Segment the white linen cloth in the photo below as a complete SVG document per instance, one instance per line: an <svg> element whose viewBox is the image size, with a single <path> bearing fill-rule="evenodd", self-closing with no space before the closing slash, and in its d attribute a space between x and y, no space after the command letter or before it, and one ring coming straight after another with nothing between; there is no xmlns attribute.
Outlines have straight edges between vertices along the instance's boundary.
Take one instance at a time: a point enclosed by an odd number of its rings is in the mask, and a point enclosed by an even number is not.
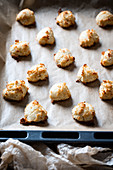
<svg viewBox="0 0 113 170"><path fill-rule="evenodd" d="M92 147L88 146L82 147L73 146L66 144L60 144L56 145L58 153L55 152L46 145L42 143L36 142L30 146L17 140L11 139L9 139L5 142L1 142L0 145L1 161L0 166L0 170L5 170L9 167L11 167L15 170L47 170L45 169L52 170L80 170L88 168L94 169L112 169L113 161L113 152L108 148L96 147Z"/></svg>

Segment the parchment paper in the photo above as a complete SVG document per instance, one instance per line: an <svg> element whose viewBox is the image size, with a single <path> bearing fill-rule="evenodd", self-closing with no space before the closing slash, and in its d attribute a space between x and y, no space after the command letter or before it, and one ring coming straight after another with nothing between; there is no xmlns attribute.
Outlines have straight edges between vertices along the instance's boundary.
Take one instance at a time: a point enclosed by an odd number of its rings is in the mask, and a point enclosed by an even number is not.
<svg viewBox="0 0 113 170"><path fill-rule="evenodd" d="M109 101L102 101L99 97L98 91L100 84L103 80L113 80L113 67L105 68L100 65L100 61L101 51L109 49L113 49L113 27L103 29L96 25L95 18L98 12L104 9L110 10L112 12L112 6L111 1L103 1L99 0L93 1L88 0L86 1L75 0L69 1L64 0L48 1L43 0L33 1L6 1L0 0L0 35L1 39L0 48L0 57L1 55L0 64L0 102L1 100L0 117L1 122L0 124L0 128L5 129L11 129L42 130L40 129L49 130L49 129L54 130L112 130L113 126L113 100ZM19 125L20 120L24 115L24 109L27 104L33 100L38 100L41 105L47 110L48 114L48 119L47 123L42 124L42 123L37 126L32 125L28 126ZM2 97L2 91L5 87L7 82L18 79L25 80L29 88L29 93L22 102L11 102L5 101ZM71 111L73 107L83 100L93 105L95 109L96 115L95 126L85 126L80 124L76 122L72 119ZM49 91L52 85L61 82L66 82L69 89L71 93L72 98L68 100L57 103L53 105L49 98ZM36 83L28 83L26 77L27 70L32 66L39 63L44 63L48 71L49 75L49 80ZM11 57L9 51L10 45L12 45L15 40L26 41L30 42L31 56L23 58L18 62ZM79 69L83 64L87 64L98 72L100 78L96 82L85 85L81 83L76 83L76 76ZM68 48L72 53L75 58L75 63L67 68L66 69L58 68L55 63L53 58L54 54L61 48ZM98 34L100 38L100 43L95 46L88 49L85 49L79 46L79 40L78 40L80 33L87 29L94 29ZM76 26L72 27L68 29L64 29L57 25L55 19L57 15L57 12L60 7L64 10L72 10L76 18ZM36 27L24 27L19 23L15 21L16 14L23 8L27 7L35 11L36 23ZM54 32L55 38L55 44L51 46L40 46L36 40L36 35L40 30L47 26L52 28Z"/></svg>
<svg viewBox="0 0 113 170"><path fill-rule="evenodd" d="M48 146L44 144L37 142L33 144L30 146L21 142L17 140L11 139L9 139L5 142L0 143L0 151L1 155L0 170L5 170L10 168L16 170L47 170L45 169L52 170L82 170L87 169L98 170L111 170L113 165L113 154L111 149L107 148L86 146L82 148L82 147L73 146L66 144L59 144L55 146L54 145L54 150ZM54 151L57 150L57 153Z"/></svg>

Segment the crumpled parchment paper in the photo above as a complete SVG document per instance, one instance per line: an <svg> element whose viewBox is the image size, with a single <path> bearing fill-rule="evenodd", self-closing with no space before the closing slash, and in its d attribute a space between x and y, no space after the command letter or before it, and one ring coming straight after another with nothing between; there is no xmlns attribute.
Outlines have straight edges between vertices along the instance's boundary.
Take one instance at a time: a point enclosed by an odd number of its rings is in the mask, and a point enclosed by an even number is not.
<svg viewBox="0 0 113 170"><path fill-rule="evenodd" d="M95 147L86 146L82 148L82 147L73 146L66 144L59 144L55 147L57 147L57 153L55 152L46 145L41 143L36 142L36 143L31 146L28 145L21 142L17 140L11 139L9 139L5 142L0 143L0 149L1 157L0 170L5 170L10 167L14 169L15 170L47 170L45 169L52 170L82 170L88 168L94 169L98 169L98 168L103 170L106 169L112 169L111 166L113 166L113 152L109 148Z"/></svg>

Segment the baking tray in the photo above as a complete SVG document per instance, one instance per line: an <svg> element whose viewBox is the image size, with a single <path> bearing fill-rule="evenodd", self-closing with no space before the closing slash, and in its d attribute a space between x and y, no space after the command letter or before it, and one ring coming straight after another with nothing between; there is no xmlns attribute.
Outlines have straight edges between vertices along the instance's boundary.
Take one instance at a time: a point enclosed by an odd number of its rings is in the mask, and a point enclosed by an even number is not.
<svg viewBox="0 0 113 170"><path fill-rule="evenodd" d="M53 46L42 47L37 44L39 51L42 48L48 53L48 49L52 51L52 54L58 51L59 47L59 43L61 43L60 46L62 48L64 47L63 43L66 44L67 49L68 43L58 40L61 36L65 37L65 34L62 32L66 32L67 36L72 38L75 32L78 40L79 33L84 30L90 28L95 21L95 17L99 11L106 9L113 12L112 8L113 4L112 0L105 1L99 0L96 1L92 0L78 0L74 1L74 0L69 1L65 0L45 1L46 0L38 1L32 1L35 2L31 4L26 1L18 1L18 3L12 0L10 3L7 0L9 7L9 12L11 12L10 9L13 5L14 10L18 8L15 13L21 9L27 7L34 10L34 12L39 11L36 17L39 23L37 25L38 31L45 26L49 26L51 27L51 22L52 21L48 20L48 25L45 20L43 26L41 26L41 18L38 18L38 14L39 16L41 10L41 15L43 18L48 10L55 10L54 20L54 24L55 22L55 16L57 16L57 12L60 7L63 10L72 10L75 15L76 19L76 26L68 29L64 29L64 30L55 24L53 29L54 30L57 26L58 32L56 30L55 34L56 44ZM102 117L103 120L100 123L100 127L96 126L92 127L87 126L83 126L78 124L75 128L68 125L72 123L70 122L64 125L56 127L55 128L51 127L47 128L42 125L40 128L35 128L35 126L22 126L17 129L11 124L7 129L7 127L0 131L0 141L3 141L9 138L13 138L18 139L21 141L31 141L54 142L64 142L87 143L113 143L113 126L112 117L106 125L103 121L108 115L103 119L102 113L99 116L99 110L96 110L97 114L97 118L99 121ZM100 67L98 70L98 62L97 64L98 59L94 60L97 52L98 55L102 50L105 50L105 45L106 41L103 34L103 29L98 27L95 22L95 30L99 31L101 39L100 40L100 44L90 49L84 49L79 46L79 42L72 46L69 44L69 48L75 58L75 62L76 68L74 72L75 74L75 79L72 79L72 81L76 81L76 74L81 64L84 64L84 62L88 62L92 65L92 68L96 68L99 73L101 73L101 77L99 74L99 80L112 78L112 68L106 71L107 75L103 73L105 68ZM59 106L63 106L65 110L64 112L68 111L68 107L73 101L73 106L80 102L84 100L88 100L90 104L90 98L88 96L92 95L92 90L94 91L101 82L96 82L96 83L89 85L86 87L81 84L76 85L76 89L78 85L80 89L84 88L86 90L86 88L91 89L86 97L83 93L78 92L76 100L72 101L71 100L67 103L63 102L59 103ZM73 66L65 70L61 70L61 72L65 72L69 76L65 77L64 75L63 79L68 82L67 77L71 76L71 72L75 69ZM18 109L21 105L24 108L27 103L30 103L26 97L23 103L17 103ZM88 59L83 59L83 61L79 61L76 56L78 55L82 58L81 54L88 55ZM105 31L106 37L108 32L110 37L113 31L112 26ZM28 29L21 26L22 32L19 30L21 32L17 32L17 36L14 35L15 38L19 37L21 33ZM74 97L73 91L74 89L71 84L68 83L72 96L72 100ZM113 102L111 101L106 103L109 105L110 111L113 109ZM10 43L6 44L6 47L14 43L14 38L10 38ZM9 81L10 74L3 79L5 86L5 81ZM51 82L52 73L53 74L47 64L50 76L49 78ZM31 31L32 31L34 39L36 36L36 31L34 35L32 28L29 28L29 35ZM108 46L106 46L107 49L110 48L112 49L112 42L111 45L108 41ZM22 64L31 62L26 60L18 64ZM43 106L43 99L39 98L40 102ZM12 20L12 25L15 20L15 14ZM88 11L88 9L93 8L92 13ZM13 66L13 59L11 59L8 61L12 63ZM54 71L58 71L59 68L55 67ZM30 93L31 97L30 100L35 98ZM84 22L86 16L87 18L87 23ZM96 103L91 104L96 108ZM9 32L11 28L9 28L5 31ZM23 112L17 117L23 116ZM79 25L84 24L84 28ZM54 78L52 83L56 83ZM36 63L35 59L32 64ZM31 49L33 53L33 45ZM10 57L9 53L6 57ZM35 45L32 39L32 44ZM89 59L91 54L92 54L91 59ZM11 103L12 106L16 104ZM101 108L104 104L102 102ZM107 129L108 123L110 125ZM42 12L45 7L44 13ZM55 108L56 106L50 105ZM29 36L27 38L29 42ZM91 64L89 60L92 60ZM108 78L108 72L110 73ZM7 117L5 121L8 121ZM20 40L24 40L23 36L22 39ZM39 94L41 95L42 90ZM89 14L91 16L88 18ZM59 79L61 78L59 74ZM66 114L67 118L68 120L68 116ZM54 61L51 62L54 64ZM6 18L2 18L3 20ZM17 24L18 27L18 23L14 23ZM76 51L78 54L76 55ZM15 119L14 114L13 117ZM9 103L6 104L9 105Z"/></svg>
<svg viewBox="0 0 113 170"><path fill-rule="evenodd" d="M24 130L18 131L9 131L3 130L1 131L0 132L0 141L4 141L10 138L18 139L19 140L25 142L34 142L38 141L40 142L44 142L49 143L47 142L61 143L59 142L70 143L87 144L101 144L101 146L106 144L110 144L110 146L113 142L113 132L109 131L90 131L22 131Z"/></svg>

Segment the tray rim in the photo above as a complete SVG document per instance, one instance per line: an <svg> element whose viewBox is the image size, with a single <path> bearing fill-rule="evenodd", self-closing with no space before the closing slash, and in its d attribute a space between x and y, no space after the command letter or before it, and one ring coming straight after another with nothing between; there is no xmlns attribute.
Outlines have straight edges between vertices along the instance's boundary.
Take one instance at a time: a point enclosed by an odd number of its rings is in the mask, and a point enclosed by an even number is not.
<svg viewBox="0 0 113 170"><path fill-rule="evenodd" d="M24 142L37 142L35 141L44 142L49 142L60 143L58 142L72 143L87 144L85 143L99 144L113 144L113 131L65 131L43 130L0 130L0 142L2 142L8 140L10 138ZM104 136L108 135L108 138L104 139L100 138L99 140L97 137L97 139L93 136L97 133L98 133L102 134L102 132ZM23 137L15 137L9 135L11 133L16 133L16 135L24 133L26 134L26 136L22 138ZM52 134L54 133L57 133L57 136L48 137L44 137L44 132L47 135L48 132L50 136ZM75 139L73 136L70 138L65 136L67 132L68 136L70 133L74 133L70 135L77 135L75 137ZM10 136L8 137L1 137L1 133L2 133L6 134ZM63 138L62 139L61 135L65 134ZM112 135L112 137L110 140L109 135Z"/></svg>

